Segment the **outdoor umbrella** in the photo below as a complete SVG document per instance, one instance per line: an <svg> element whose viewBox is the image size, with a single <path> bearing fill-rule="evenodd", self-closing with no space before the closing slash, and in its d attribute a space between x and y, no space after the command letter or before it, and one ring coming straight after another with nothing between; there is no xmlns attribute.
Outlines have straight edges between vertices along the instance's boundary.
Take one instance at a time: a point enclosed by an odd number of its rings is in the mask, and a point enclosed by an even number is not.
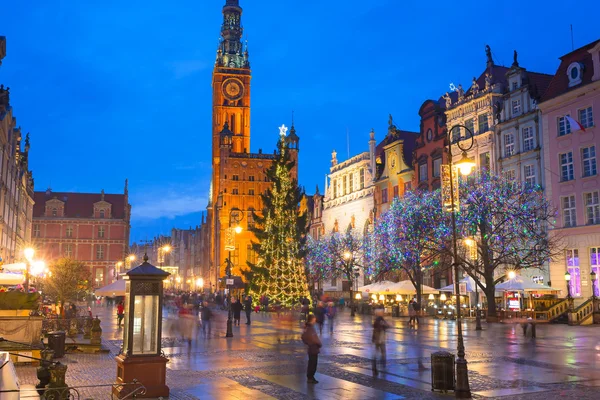
<svg viewBox="0 0 600 400"><path fill-rule="evenodd" d="M515 277L506 281L495 286L495 290L500 291L521 291L528 292L551 291L559 291L559 289L552 288L548 286L537 283L531 280L530 278L522 276L515 276Z"/></svg>
<svg viewBox="0 0 600 400"><path fill-rule="evenodd" d="M11 286L21 284L24 282L25 278L23 274L7 273L0 273L0 285L9 285Z"/></svg>
<svg viewBox="0 0 600 400"><path fill-rule="evenodd" d="M417 292L411 280L405 280L400 282L392 284L390 291L394 294L409 295ZM437 294L438 290L429 286L425 285L421 285L421 290L422 294Z"/></svg>
<svg viewBox="0 0 600 400"><path fill-rule="evenodd" d="M465 277L458 282L461 284L466 284L467 292L469 293L476 292L476 284L473 278L469 277ZM455 289L454 284L452 284L436 290L446 292L454 292Z"/></svg>
<svg viewBox="0 0 600 400"><path fill-rule="evenodd" d="M122 278L102 288L95 289L95 296L106 296L110 297L119 296L125 296L125 281Z"/></svg>

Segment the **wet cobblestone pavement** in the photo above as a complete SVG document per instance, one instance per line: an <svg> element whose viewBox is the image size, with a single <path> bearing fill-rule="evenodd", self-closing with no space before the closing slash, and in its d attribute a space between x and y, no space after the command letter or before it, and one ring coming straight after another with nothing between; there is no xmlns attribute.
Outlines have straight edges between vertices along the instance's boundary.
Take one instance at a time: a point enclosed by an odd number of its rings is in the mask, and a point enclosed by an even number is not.
<svg viewBox="0 0 600 400"><path fill-rule="evenodd" d="M167 366L167 383L171 389L171 399L234 399L255 400L278 399L321 399L325 400L358 399L451 399L453 394L431 393L431 353L441 350L456 352L455 321L425 319L417 329L409 328L405 319L387 319L391 326L387 341L388 364L376 378L371 371L370 316L351 318L348 312L339 313L333 335L326 326L322 336L323 346L316 378L321 383L309 386L305 380L306 351L299 338L301 331L301 323L289 323L270 315L253 314L252 326L234 327L234 338L225 339L225 314L219 313L213 325L213 334L209 339L195 333L191 344L179 336L176 318L166 317L164 321L163 350L170 360ZM484 331L475 331L473 323L466 321L464 326L470 384L473 398L511 400L573 399L584 400L600 399L600 327L571 327L564 325L538 325L537 339L525 338L519 326L504 324L484 325ZM68 366L67 383L71 386L110 384L116 379L116 365L114 358L120 350L122 331L116 327L113 309L99 308L94 311L102 318L103 346L110 352L102 354L68 354L60 361ZM79 389L79 399L110 399L110 390L104 387ZM35 366L18 366L17 371L22 384L37 384Z"/></svg>

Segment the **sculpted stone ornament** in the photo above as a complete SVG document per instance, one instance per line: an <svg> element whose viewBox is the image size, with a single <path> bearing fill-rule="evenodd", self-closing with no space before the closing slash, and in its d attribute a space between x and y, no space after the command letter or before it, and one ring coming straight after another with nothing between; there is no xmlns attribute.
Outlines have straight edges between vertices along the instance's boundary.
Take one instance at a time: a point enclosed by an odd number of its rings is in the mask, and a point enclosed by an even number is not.
<svg viewBox="0 0 600 400"><path fill-rule="evenodd" d="M459 101L463 100L464 96L464 90L462 86L462 84L459 84L457 88L458 95L458 99Z"/></svg>
<svg viewBox="0 0 600 400"><path fill-rule="evenodd" d="M516 50L514 50L513 59L513 65L514 67L518 67L519 66L518 61L518 54Z"/></svg>
<svg viewBox="0 0 600 400"><path fill-rule="evenodd" d="M91 338L90 343L96 345L100 345L101 343L102 329L100 326L100 321L98 317L96 317L92 322L91 334Z"/></svg>
<svg viewBox="0 0 600 400"><path fill-rule="evenodd" d="M447 91L443 97L443 98L445 101L445 105L446 109L449 109L451 107L452 101L448 92Z"/></svg>
<svg viewBox="0 0 600 400"><path fill-rule="evenodd" d="M492 76L490 73L486 73L485 78L485 89L486 91L490 90L492 83Z"/></svg>
<svg viewBox="0 0 600 400"><path fill-rule="evenodd" d="M476 77L473 77L472 82L472 84L471 89L473 94L477 94L479 91L479 86L477 82Z"/></svg>
<svg viewBox="0 0 600 400"><path fill-rule="evenodd" d="M487 61L487 66L489 67L494 65L493 59L492 56L491 49L489 45L486 45L485 48L486 55Z"/></svg>

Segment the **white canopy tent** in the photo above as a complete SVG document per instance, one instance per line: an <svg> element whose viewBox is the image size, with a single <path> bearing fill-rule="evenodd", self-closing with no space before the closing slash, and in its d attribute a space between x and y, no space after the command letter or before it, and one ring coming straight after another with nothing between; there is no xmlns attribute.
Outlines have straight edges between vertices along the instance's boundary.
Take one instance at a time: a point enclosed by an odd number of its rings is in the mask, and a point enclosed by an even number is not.
<svg viewBox="0 0 600 400"><path fill-rule="evenodd" d="M125 281L122 278L102 288L95 289L95 296L106 296L110 297L119 296L125 296Z"/></svg>
<svg viewBox="0 0 600 400"><path fill-rule="evenodd" d="M390 293L390 289L394 283L389 281L383 281L379 282L376 282L372 284L364 286L358 288L359 291L369 293L371 294L376 293L386 293L393 294L391 293Z"/></svg>
<svg viewBox="0 0 600 400"><path fill-rule="evenodd" d="M480 288L476 287L476 283L472 277L465 277L458 282L461 284L466 284L467 293L473 293L480 289ZM445 292L453 292L453 294L455 290L455 286L456 285L452 284L439 289L438 290L438 291Z"/></svg>
<svg viewBox="0 0 600 400"><path fill-rule="evenodd" d="M495 291L513 291L536 292L540 292L544 291L549 292L555 291L556 292L561 291L558 289L552 288L548 286L537 283L533 281L527 277L517 275L515 277L497 285L496 284Z"/></svg>
<svg viewBox="0 0 600 400"><path fill-rule="evenodd" d="M394 294L408 295L412 294L416 294L416 289L413 284L411 280L406 280L393 284L390 291ZM421 285L421 290L422 294L437 294L438 290L429 286L425 285Z"/></svg>
<svg viewBox="0 0 600 400"><path fill-rule="evenodd" d="M22 274L11 273L7 273L3 272L5 273L0 273L0 285L4 285L11 286L18 285L23 283L26 277Z"/></svg>

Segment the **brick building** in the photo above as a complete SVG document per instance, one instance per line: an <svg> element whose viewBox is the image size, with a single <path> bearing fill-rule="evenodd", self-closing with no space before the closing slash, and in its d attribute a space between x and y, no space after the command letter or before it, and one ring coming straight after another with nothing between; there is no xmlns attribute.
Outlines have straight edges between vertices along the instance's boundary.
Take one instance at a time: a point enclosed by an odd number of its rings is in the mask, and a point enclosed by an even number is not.
<svg viewBox="0 0 600 400"><path fill-rule="evenodd" d="M225 263L228 253L224 248L232 209L237 209L236 216L243 229L241 233L235 235L234 244L235 250L231 251L231 260L234 265L233 274L239 275L241 269L247 268L246 261L255 261L256 255L251 248L251 241L256 239L248 229L253 223L251 210L261 210L263 206L260 195L271 186L265 174L275 157L273 153L263 153L261 149L256 153L250 153L250 87L251 73L248 49L241 42L243 31L241 20L242 9L239 5L239 0L227 0L223 10L223 22L221 26L221 41L218 47L212 80L213 97L212 138L212 177L208 208L211 243L211 260L208 276L203 276L205 283L214 288L219 277L224 275ZM298 139L293 123L286 141L292 160L298 164ZM297 180L297 166L293 172L293 178ZM273 134L273 144L277 141L277 136Z"/></svg>
<svg viewBox="0 0 600 400"><path fill-rule="evenodd" d="M131 206L128 201L127 180L123 194L88 193L54 192L50 189L44 192L35 192L34 196L35 204L33 210L33 242L41 259L50 264L58 258L68 257L85 263L91 268L96 287L100 287L115 280L116 276L115 265L120 261L124 261L129 249L130 221Z"/></svg>
<svg viewBox="0 0 600 400"><path fill-rule="evenodd" d="M28 133L23 144L21 129L17 124L9 98L9 88L0 84L0 186L3 190L0 190L0 256L7 263L23 260L22 250L30 243L33 206L33 177L28 165L30 144ZM0 37L0 65L6 53L6 41L4 37Z"/></svg>

